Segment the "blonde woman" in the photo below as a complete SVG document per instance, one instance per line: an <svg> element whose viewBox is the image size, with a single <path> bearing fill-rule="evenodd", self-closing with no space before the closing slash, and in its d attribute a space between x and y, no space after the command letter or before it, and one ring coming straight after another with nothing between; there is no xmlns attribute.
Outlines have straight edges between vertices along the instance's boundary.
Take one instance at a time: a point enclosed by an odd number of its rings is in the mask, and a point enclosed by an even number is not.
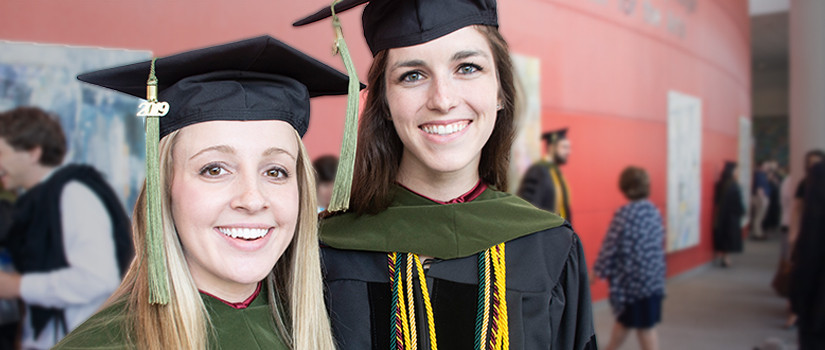
<svg viewBox="0 0 825 350"><path fill-rule="evenodd" d="M161 190L162 240L168 286L168 303L158 303L153 287L151 241L147 236L147 185L141 193L134 212L133 225L136 256L123 282L104 308L59 343L57 349L93 348L188 349L334 349L329 323L324 306L316 223L316 202L313 170L301 140L309 121L309 97L346 93L347 76L268 36L264 36L157 59L151 70L157 74L160 101L169 103L168 114L159 119L159 186ZM146 62L80 75L83 81L139 96L146 91L143 85L150 70L150 62Z"/></svg>

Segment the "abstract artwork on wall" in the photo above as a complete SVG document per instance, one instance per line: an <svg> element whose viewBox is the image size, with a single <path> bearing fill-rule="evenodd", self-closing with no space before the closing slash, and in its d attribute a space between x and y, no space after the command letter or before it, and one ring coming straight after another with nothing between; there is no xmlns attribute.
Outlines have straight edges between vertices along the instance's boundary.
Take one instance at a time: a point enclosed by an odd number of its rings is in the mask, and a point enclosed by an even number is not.
<svg viewBox="0 0 825 350"><path fill-rule="evenodd" d="M140 99L79 82L76 78L79 73L145 60L152 56L149 51L139 51L0 41L0 110L4 111L20 106L35 106L56 114L67 136L68 152L64 163L76 163L89 164L101 171L117 193L127 211L131 213L144 177L145 142L143 120L134 116Z"/></svg>
<svg viewBox="0 0 825 350"><path fill-rule="evenodd" d="M688 248L700 244L701 182L702 101L698 98L671 90L668 94L668 126L667 191L667 251L671 252Z"/></svg>

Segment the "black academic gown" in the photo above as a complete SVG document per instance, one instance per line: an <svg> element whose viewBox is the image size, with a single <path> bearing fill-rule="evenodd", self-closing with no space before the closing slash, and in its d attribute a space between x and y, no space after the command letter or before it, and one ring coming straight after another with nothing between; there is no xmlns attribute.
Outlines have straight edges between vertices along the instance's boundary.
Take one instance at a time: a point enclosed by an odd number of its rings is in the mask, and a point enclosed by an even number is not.
<svg viewBox="0 0 825 350"><path fill-rule="evenodd" d="M442 349L473 349L478 287L478 252L506 240L506 298L508 306L510 349L596 349L586 264L581 242L568 224L555 215L536 209L517 197L488 189L471 203L440 205L398 187L396 198L390 208L375 216L340 215L325 219L321 224L322 258L328 290L327 300L334 333L340 349L389 349L390 328L390 285L388 276L387 251L409 252L437 257L425 274L432 302L438 346ZM420 349L429 349L420 288L415 288Z"/></svg>
<svg viewBox="0 0 825 350"><path fill-rule="evenodd" d="M542 161L534 164L528 169L524 176L516 194L536 207L554 213L560 213L562 208L557 208L557 190L562 191L565 217L567 221L572 222L572 216L570 211L569 198L569 194L564 186L565 180L558 166L550 162ZM562 187L561 189L557 189L555 185L551 173L553 171L557 173Z"/></svg>
<svg viewBox="0 0 825 350"><path fill-rule="evenodd" d="M807 179L806 192L799 234L793 251L791 279L789 298L793 310L798 316L798 327L800 343L800 350L817 349L825 349L825 253L825 196L825 163L821 163L814 166Z"/></svg>
<svg viewBox="0 0 825 350"><path fill-rule="evenodd" d="M246 308L236 309L211 296L200 294L209 315L214 332L214 336L209 342L209 349L265 349L269 350L288 349L282 340L275 331L275 326L268 300L266 288L264 286L260 293ZM129 325L129 319L124 310L125 302L117 302L97 313L73 331L57 344L54 349L141 349L140 344L135 344L133 331Z"/></svg>
<svg viewBox="0 0 825 350"><path fill-rule="evenodd" d="M743 248L741 224L741 219L745 212L742 200L741 191L737 183L733 182L727 182L729 183L717 185L714 195L715 203L713 225L713 238L714 250L720 252L741 252Z"/></svg>

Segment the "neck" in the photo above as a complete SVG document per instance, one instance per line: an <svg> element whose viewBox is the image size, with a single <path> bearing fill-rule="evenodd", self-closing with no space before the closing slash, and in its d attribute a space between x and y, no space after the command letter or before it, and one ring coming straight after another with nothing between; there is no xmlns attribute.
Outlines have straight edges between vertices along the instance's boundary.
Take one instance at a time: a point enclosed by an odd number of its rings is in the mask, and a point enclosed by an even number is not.
<svg viewBox="0 0 825 350"><path fill-rule="evenodd" d="M468 192L474 188L479 181L478 168L479 159L477 159L461 169L455 171L443 172L432 169L420 162L409 160L413 157L404 156L399 167L399 174L397 180L399 183L413 191L429 198L446 202L458 197Z"/></svg>
<svg viewBox="0 0 825 350"><path fill-rule="evenodd" d="M56 167L44 166L38 164L38 165L33 166L27 177L27 182L22 185L24 190L28 190L40 183L45 179L48 174L56 169Z"/></svg>
<svg viewBox="0 0 825 350"><path fill-rule="evenodd" d="M259 282L244 283L226 280L211 274L206 274L200 269L189 269L196 287L200 291L205 292L224 301L234 303L239 303L244 301L253 294L256 289Z"/></svg>

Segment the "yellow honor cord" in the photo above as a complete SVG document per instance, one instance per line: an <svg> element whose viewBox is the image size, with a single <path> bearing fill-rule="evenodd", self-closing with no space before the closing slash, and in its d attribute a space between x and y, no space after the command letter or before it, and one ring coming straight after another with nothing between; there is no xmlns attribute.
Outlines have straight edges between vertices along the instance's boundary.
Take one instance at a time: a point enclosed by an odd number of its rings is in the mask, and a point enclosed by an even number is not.
<svg viewBox="0 0 825 350"><path fill-rule="evenodd" d="M410 336L409 343L409 350L417 350L417 324L415 314L415 305L414 298L413 277L414 271L413 269L414 263L413 259L417 260L418 258L414 253L407 253L406 270L406 284L409 313L408 311L409 319L409 332Z"/></svg>

